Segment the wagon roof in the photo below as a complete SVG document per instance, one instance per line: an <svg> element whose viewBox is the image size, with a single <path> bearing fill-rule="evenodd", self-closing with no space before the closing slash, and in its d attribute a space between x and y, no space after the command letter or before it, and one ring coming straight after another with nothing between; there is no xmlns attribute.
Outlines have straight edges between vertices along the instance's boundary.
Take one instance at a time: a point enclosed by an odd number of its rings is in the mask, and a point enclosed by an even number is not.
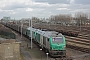
<svg viewBox="0 0 90 60"><path fill-rule="evenodd" d="M42 31L42 30L29 27L30 28L26 28L29 30L32 29L32 31L36 31L36 33L37 33L44 36L49 38L52 37L61 37L62 35L62 34L55 31Z"/></svg>
<svg viewBox="0 0 90 60"><path fill-rule="evenodd" d="M44 36L49 38L52 37L61 37L62 35L62 34L55 31L43 31L38 29L36 32Z"/></svg>
<svg viewBox="0 0 90 60"><path fill-rule="evenodd" d="M28 29L27 27L27 30L31 30L32 28L32 31L36 31L37 29L29 27Z"/></svg>

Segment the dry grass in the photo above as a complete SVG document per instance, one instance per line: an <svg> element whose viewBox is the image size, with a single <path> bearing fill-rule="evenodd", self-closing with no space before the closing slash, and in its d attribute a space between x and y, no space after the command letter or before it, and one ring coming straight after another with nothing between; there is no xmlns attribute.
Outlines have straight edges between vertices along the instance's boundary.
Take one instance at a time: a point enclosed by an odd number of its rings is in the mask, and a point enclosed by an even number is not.
<svg viewBox="0 0 90 60"><path fill-rule="evenodd" d="M20 53L20 60L25 60L23 55L24 54Z"/></svg>
<svg viewBox="0 0 90 60"><path fill-rule="evenodd" d="M2 24L0 24L0 27L2 27Z"/></svg>

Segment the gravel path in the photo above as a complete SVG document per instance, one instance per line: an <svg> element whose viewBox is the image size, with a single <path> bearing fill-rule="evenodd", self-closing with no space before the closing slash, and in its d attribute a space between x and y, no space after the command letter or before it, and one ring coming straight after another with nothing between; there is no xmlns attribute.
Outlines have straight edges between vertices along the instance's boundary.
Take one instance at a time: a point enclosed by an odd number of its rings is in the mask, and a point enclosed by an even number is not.
<svg viewBox="0 0 90 60"><path fill-rule="evenodd" d="M21 46L21 51L24 56L25 60L32 60L32 59L28 51L27 51L22 47Z"/></svg>
<svg viewBox="0 0 90 60"><path fill-rule="evenodd" d="M21 42L21 48L20 46L21 53L22 53L25 60L32 60L32 59L29 52L25 50L25 46L24 48L25 45L23 41L25 40L19 36L21 35L14 32L16 35L16 40L20 42Z"/></svg>

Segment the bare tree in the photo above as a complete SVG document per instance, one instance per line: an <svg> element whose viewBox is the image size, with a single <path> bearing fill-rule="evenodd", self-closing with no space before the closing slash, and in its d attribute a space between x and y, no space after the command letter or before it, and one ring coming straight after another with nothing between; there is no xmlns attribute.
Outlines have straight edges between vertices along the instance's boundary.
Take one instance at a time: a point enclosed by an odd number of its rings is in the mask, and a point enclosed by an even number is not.
<svg viewBox="0 0 90 60"><path fill-rule="evenodd" d="M70 14L61 14L57 15L54 16L53 14L50 18L51 20L52 21L57 24L57 23L62 24L66 24L64 25L70 24L71 19L72 15Z"/></svg>
<svg viewBox="0 0 90 60"><path fill-rule="evenodd" d="M86 13L78 12L76 13L75 14L75 18L77 22L77 25L80 25L80 21L81 21L81 25L85 25L85 24L88 19L88 15Z"/></svg>

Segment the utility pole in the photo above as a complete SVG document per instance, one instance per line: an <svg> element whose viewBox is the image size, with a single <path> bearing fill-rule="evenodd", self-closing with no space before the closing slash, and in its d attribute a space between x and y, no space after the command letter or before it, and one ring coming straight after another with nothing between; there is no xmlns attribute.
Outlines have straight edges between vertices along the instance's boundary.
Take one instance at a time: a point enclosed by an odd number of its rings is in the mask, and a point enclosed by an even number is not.
<svg viewBox="0 0 90 60"><path fill-rule="evenodd" d="M21 20L21 39L22 37L22 32L23 22Z"/></svg>
<svg viewBox="0 0 90 60"><path fill-rule="evenodd" d="M89 55L90 53L90 39L89 41ZM90 20L90 12L88 15L88 19ZM89 40L90 38L90 33L89 35ZM90 22L88 22L89 24L90 27Z"/></svg>
<svg viewBox="0 0 90 60"><path fill-rule="evenodd" d="M30 26L30 21L31 23L30 33L31 41L31 50L32 48L32 19L29 19L29 28Z"/></svg>
<svg viewBox="0 0 90 60"><path fill-rule="evenodd" d="M81 18L80 20L80 32L81 30Z"/></svg>
<svg viewBox="0 0 90 60"><path fill-rule="evenodd" d="M47 57L47 60L48 60L48 54L50 53L46 53Z"/></svg>
<svg viewBox="0 0 90 60"><path fill-rule="evenodd" d="M31 20L31 50L32 48L32 18Z"/></svg>
<svg viewBox="0 0 90 60"><path fill-rule="evenodd" d="M29 28L30 26L30 18L29 20Z"/></svg>
<svg viewBox="0 0 90 60"><path fill-rule="evenodd" d="M80 16L80 33L81 31L81 14Z"/></svg>

